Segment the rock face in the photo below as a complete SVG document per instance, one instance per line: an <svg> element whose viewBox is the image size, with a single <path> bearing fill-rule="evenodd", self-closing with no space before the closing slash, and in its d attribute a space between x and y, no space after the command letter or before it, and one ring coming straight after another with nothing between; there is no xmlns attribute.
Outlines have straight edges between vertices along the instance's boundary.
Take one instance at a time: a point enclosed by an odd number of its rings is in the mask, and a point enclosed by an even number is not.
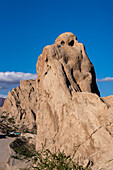
<svg viewBox="0 0 113 170"><path fill-rule="evenodd" d="M3 107L0 109L2 109L2 113L6 115L10 120L12 119L14 123L14 124L19 126L19 128L23 128L26 127L28 129L33 129L35 126L35 131L36 129L36 108L37 102L35 86L36 81L34 80L25 80L20 82L20 87L15 88L11 91L9 91L7 98L4 103Z"/></svg>
<svg viewBox="0 0 113 170"><path fill-rule="evenodd" d="M57 149L64 150L67 154L72 155L76 149L75 157L79 157L81 162L92 160L94 164L93 169L97 170L99 168L109 168L113 169L113 156L112 158L113 149L113 96L106 98L99 98L100 94L98 88L96 84L96 80L94 68L88 57L86 53L83 45L77 41L75 36L71 33L64 33L58 37L53 45L44 47L43 53L39 58L37 64L37 97L38 101L37 106L37 140L36 142L37 146L37 150L40 148L42 143L46 140L46 147L52 150Z"/></svg>
<svg viewBox="0 0 113 170"><path fill-rule="evenodd" d="M54 44L50 46L46 46L43 51L43 54L39 57L37 65L38 79L38 81L40 81L40 77L44 76L44 79L48 79L46 78L50 76L50 74L55 77L56 81L60 81L59 83L62 88L66 93L70 93L71 97L74 92L90 92L95 93L98 95L100 95L99 91L96 84L96 80L94 68L87 55L85 51L84 45L76 40L76 36L71 33L64 33L57 38ZM56 73L53 73L53 69L54 71Z"/></svg>

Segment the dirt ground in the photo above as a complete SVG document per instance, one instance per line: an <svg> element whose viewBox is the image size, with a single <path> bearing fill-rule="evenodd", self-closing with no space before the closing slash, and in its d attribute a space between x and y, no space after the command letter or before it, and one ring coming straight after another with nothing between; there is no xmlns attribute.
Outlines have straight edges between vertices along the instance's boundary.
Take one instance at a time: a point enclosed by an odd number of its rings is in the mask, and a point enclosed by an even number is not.
<svg viewBox="0 0 113 170"><path fill-rule="evenodd" d="M15 139L11 138L10 138L5 135L1 133L0 134L0 170L5 170L5 163L7 160L9 156L9 152L8 145Z"/></svg>

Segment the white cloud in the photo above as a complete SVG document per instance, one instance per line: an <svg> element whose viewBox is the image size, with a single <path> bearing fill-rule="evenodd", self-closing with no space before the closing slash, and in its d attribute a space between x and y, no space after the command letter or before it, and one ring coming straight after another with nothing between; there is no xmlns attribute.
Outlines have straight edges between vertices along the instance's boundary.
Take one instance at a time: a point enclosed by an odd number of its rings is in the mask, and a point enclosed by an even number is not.
<svg viewBox="0 0 113 170"><path fill-rule="evenodd" d="M16 83L21 81L21 80L36 79L36 74L27 73L19 72L0 72L0 82L7 82Z"/></svg>
<svg viewBox="0 0 113 170"><path fill-rule="evenodd" d="M105 77L107 78L99 79L97 77L97 82L108 82L113 81L113 77Z"/></svg>
<svg viewBox="0 0 113 170"><path fill-rule="evenodd" d="M1 94L0 93L0 97L3 98L7 98L7 95Z"/></svg>
<svg viewBox="0 0 113 170"><path fill-rule="evenodd" d="M11 91L13 87L14 88L15 88L20 85L20 81L24 80L35 79L36 79L37 75L35 74L28 73L18 72L0 72L0 94L1 92L0 96L2 96L6 97L6 95L10 89Z"/></svg>

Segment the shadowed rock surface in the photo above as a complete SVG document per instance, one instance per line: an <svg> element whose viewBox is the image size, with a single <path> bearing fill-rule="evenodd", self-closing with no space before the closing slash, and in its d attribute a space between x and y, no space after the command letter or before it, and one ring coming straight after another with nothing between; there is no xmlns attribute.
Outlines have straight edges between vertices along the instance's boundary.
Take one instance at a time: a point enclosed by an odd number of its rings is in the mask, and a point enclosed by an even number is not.
<svg viewBox="0 0 113 170"><path fill-rule="evenodd" d="M0 108L2 113L1 115L2 119L4 117L6 123L6 121L14 126L16 125L17 128L17 125L19 129L33 130L36 132L36 110L37 100L36 96L35 85L36 81L34 80L25 80L20 82L20 87L15 88L14 87L12 91L9 91L7 98L4 103L3 107Z"/></svg>
<svg viewBox="0 0 113 170"><path fill-rule="evenodd" d="M96 170L100 168L113 169L113 136L112 132L113 122L113 105L112 96L105 98L99 98L100 94L98 88L96 84L96 78L94 68L87 55L84 46L76 40L76 36L71 33L64 33L58 37L53 45L47 46L44 49L42 55L39 56L37 64L37 100L38 98L37 107L37 129L38 129L36 142L37 146L37 150L40 148L42 143L46 140L46 147L54 151L55 147L57 149L64 150L67 154L72 155L76 149L76 157L79 157L82 163L89 160L93 161L94 165L92 168Z"/></svg>
<svg viewBox="0 0 113 170"><path fill-rule="evenodd" d="M0 107L3 106L4 102L6 98L0 98Z"/></svg>

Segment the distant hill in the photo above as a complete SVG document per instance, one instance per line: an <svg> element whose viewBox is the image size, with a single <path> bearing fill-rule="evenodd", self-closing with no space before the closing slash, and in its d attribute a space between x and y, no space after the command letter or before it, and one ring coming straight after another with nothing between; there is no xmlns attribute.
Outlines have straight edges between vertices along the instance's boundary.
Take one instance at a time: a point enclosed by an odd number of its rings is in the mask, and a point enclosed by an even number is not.
<svg viewBox="0 0 113 170"><path fill-rule="evenodd" d="M0 96L0 107L3 106L4 102L6 98L1 98Z"/></svg>

